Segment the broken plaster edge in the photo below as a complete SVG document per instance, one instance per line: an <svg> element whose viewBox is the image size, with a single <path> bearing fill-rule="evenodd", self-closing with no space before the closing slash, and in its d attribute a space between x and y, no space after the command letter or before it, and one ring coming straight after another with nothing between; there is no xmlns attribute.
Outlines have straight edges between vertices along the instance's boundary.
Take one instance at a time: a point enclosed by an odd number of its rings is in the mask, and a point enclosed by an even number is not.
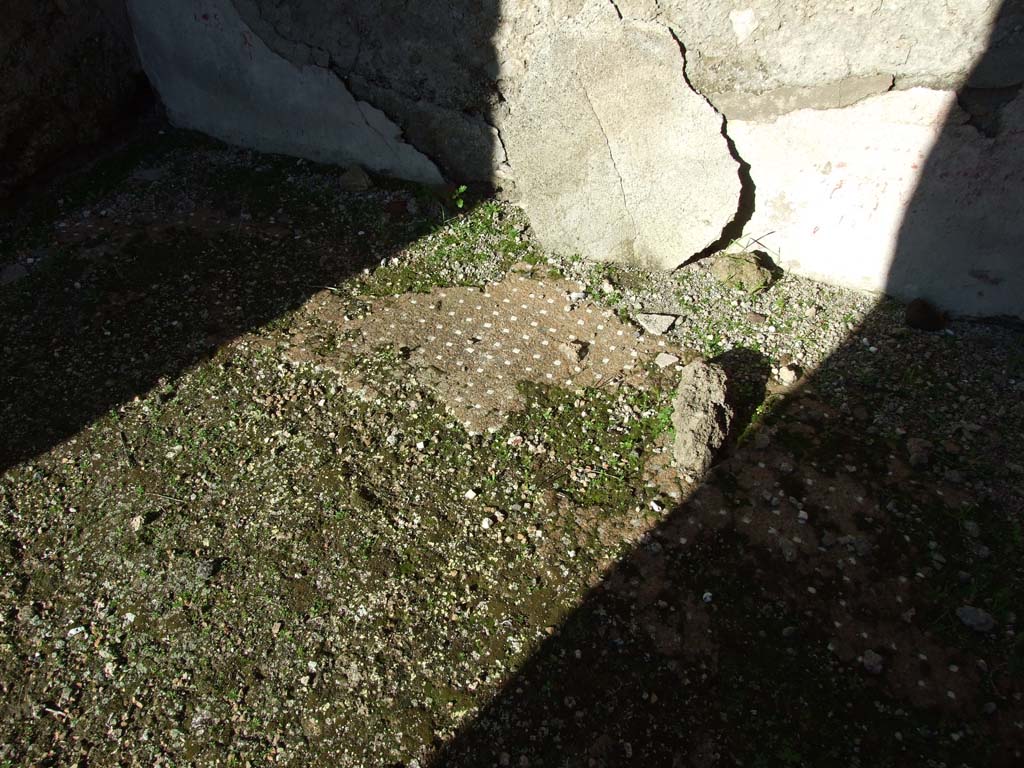
<svg viewBox="0 0 1024 768"><path fill-rule="evenodd" d="M173 125L197 130L232 144L344 166L358 164L371 171L420 183L441 184L445 179L432 159L402 138L402 129L374 105L356 98L337 73L315 64L296 64L269 47L241 17L230 0L219 0L179 7L152 0L128 0L128 9L143 66L165 105ZM198 73L214 73L216 82L199 81ZM193 41L187 48L179 44L184 38Z"/></svg>

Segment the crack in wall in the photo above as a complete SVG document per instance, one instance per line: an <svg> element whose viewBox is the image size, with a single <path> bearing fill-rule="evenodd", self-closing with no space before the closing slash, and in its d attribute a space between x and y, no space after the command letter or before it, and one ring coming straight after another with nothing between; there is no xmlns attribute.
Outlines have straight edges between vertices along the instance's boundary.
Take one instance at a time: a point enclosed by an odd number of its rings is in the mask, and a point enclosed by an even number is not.
<svg viewBox="0 0 1024 768"><path fill-rule="evenodd" d="M392 153L398 154L394 144L402 144L418 152L441 171L445 166L408 138L404 121L388 113L370 99L365 98L364 88L353 88L348 75L338 71L339 62L325 50L289 38L264 14L261 5L255 4L261 20L278 38L286 43L309 52L310 61L303 64L323 69L333 74L354 98L365 126L383 141ZM686 68L686 48L675 31L660 18L653 22L665 28L672 36L680 50L684 80L691 91L700 96L722 118L721 134L733 159L737 162L741 188L735 216L723 227L721 236L700 252L687 259L687 263L720 250L739 236L752 215L754 206L754 186L749 165L739 154L734 142L728 134L727 118L711 101L691 83ZM632 224L634 243L639 237L639 228L634 214L629 205L624 179L620 171L605 127L586 87L577 75L577 79L600 131L618 183L624 211ZM496 138L501 155L493 164L492 171L503 165L510 168L507 149L504 138L495 123L484 115L480 115L481 122L488 127ZM365 111L366 107L378 110L384 117L399 129L399 136L393 140L385 136L371 120ZM620 21L626 19L616 0L608 0ZM254 34L271 50L275 50L264 37L253 30ZM299 67L291 58L280 51L276 51L281 57ZM234 0L229 2L242 19ZM656 16L660 16L660 3L656 3ZM326 59L326 65L318 63L317 59ZM362 40L360 36L358 42L361 48Z"/></svg>
<svg viewBox="0 0 1024 768"><path fill-rule="evenodd" d="M367 128L378 136L386 144L390 145L393 141L383 134L370 120L366 113L365 108L368 107L372 109L379 109L370 103L360 99L356 99L356 105L362 119Z"/></svg>
<svg viewBox="0 0 1024 768"><path fill-rule="evenodd" d="M501 152L501 158L499 164L504 166L512 176L512 170L505 141L500 129L495 121L485 113L481 113L481 118L487 126L492 129L497 139ZM499 86L499 81L496 80L492 83L494 95L498 98L492 107L492 114L501 109L500 105L504 105L506 116L508 113L508 102L504 94Z"/></svg>
<svg viewBox="0 0 1024 768"><path fill-rule="evenodd" d="M486 125L493 130L495 136L496 136L502 155L499 163L508 166L509 163L507 150L504 139L498 126L491 120L484 116L480 117Z"/></svg>
<svg viewBox="0 0 1024 768"><path fill-rule="evenodd" d="M575 74L576 81L580 86L592 114L597 124L605 143L609 158L617 177L625 213L631 221L634 234L634 243L639 239L639 232L635 218L628 204L623 178L618 168L607 132L600 117L595 108L586 85L576 72Z"/></svg>
<svg viewBox="0 0 1024 768"><path fill-rule="evenodd" d="M751 173L751 167L739 153L735 143L728 133L728 121L725 115L700 91L692 84L687 71L687 49L681 39L672 27L664 25L678 46L682 60L682 74L688 88L703 99L721 118L721 134L726 143L730 155L738 164L738 175L740 182L740 191L737 202L736 214L723 228L720 237L699 252L694 254L683 262L682 267L722 250L732 242L740 237L753 215L755 209L756 189Z"/></svg>
<svg viewBox="0 0 1024 768"><path fill-rule="evenodd" d="M402 144L418 152L441 171L445 166L410 140L402 120L388 113L370 99L365 98L364 88L353 88L348 75L338 71L339 62L327 51L292 39L281 33L277 26L263 14L262 7L256 4L260 20L283 42L310 52L308 58L313 60L298 64L287 55L273 48L270 43L254 30L254 34L270 49L295 66L313 66L331 72L354 98L361 117L366 127L382 140L392 153L398 154L394 144ZM722 249L741 235L754 210L755 188L750 172L750 166L740 155L733 140L728 133L728 119L709 98L694 86L688 75L686 47L674 29L658 17L661 11L660 4L656 2L657 13L653 22L665 28L679 47L684 80L688 88L703 99L721 118L721 133L731 157L736 161L741 186L735 215L723 228L720 236L704 249L685 260L684 265ZM600 131L618 183L624 212L631 222L634 244L639 237L639 228L634 214L629 205L624 179L619 169L607 131L597 111L587 88L577 74L577 79ZM508 153L503 136L495 123L484 115L480 115L481 122L488 127L496 138L501 155L493 165L492 171L502 165L509 167ZM392 139L384 135L365 112L366 108L375 109L399 130L399 137ZM626 19L616 0L608 0L620 22ZM235 0L230 0L230 4L242 19ZM319 64L318 59L327 59L327 64ZM360 36L358 42L360 49L362 41Z"/></svg>

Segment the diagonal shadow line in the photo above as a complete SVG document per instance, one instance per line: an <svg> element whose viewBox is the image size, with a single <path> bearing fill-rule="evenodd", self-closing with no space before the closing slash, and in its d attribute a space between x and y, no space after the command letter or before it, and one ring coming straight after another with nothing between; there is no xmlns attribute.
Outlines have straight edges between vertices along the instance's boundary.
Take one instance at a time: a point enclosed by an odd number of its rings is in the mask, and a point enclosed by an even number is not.
<svg viewBox="0 0 1024 768"><path fill-rule="evenodd" d="M857 759L893 756L885 706L921 706L925 725L934 728L960 712L939 701L843 679L821 648L829 638L836 592L818 571L838 572L838 555L809 552L800 565L791 565L786 554L744 535L739 514L721 515L721 486L750 471L748 497L762 491L756 470L765 449L756 443L739 449L692 498L627 556L509 684L499 698L443 751L439 764L480 765L527 758L531 764L633 764L642 760L665 765L728 763L764 753L769 764L814 759L816 764L850 764L828 750L838 738L860 739ZM296 253L259 237L248 245L263 255L239 274L237 254L191 253L177 231L169 241L131 243L129 284L135 292L120 296L104 282L94 296L76 297L67 283L57 283L6 308L6 335L31 352L8 357L1 383L9 398L0 417L4 438L0 467L28 458L71 435L109 408L199 360L223 342L300 304L316 285L330 284L379 258L386 245L349 243L351 249L322 264L317 253ZM879 390L859 375L859 343L851 340L810 384L846 377L858 386L851 408L878 406ZM836 416L807 389L776 415L779 419L802 408L819 413L816 425ZM991 765L1011 757L1018 743L997 723L988 730L998 740ZM842 454L857 438L847 430L814 447L812 455ZM885 585L893 574L882 556L861 555L853 541L853 554L869 560L867 577ZM866 589L857 608L873 619L879 611L877 593ZM901 248L895 267L924 268L924 257ZM906 646L925 641L923 630L912 623ZM762 741L771 730L785 737L780 744ZM73 263L68 278L91 267ZM815 586L819 599L808 600L806 586ZM927 751L927 734L914 746ZM919 210L920 221L927 224L929 211ZM765 727L743 730L752 720Z"/></svg>
<svg viewBox="0 0 1024 768"><path fill-rule="evenodd" d="M268 223L275 211L261 211L262 220L243 225L240 218L248 198L262 197L270 201L281 178L252 177L230 190L221 179L210 181L221 190L197 223L184 214L179 221L126 222L103 220L100 210L92 213L106 235L65 249L50 232L42 246L20 219L12 218L13 234L7 243L0 237L0 264L11 260L28 246L46 265L19 285L0 287L0 462L0 472L69 438L103 414L214 354L220 346L293 310L325 285L334 285L389 256L431 229L429 221L388 232L372 225L380 210L362 209L357 199L348 211L318 210L316 200L309 201L304 219L293 223L322 233L327 226L337 241L308 247L279 224ZM366 41L383 60L368 62L364 78L369 84L407 89L420 82L418 55L426 47L424 24L445 25L445 20L426 9L416 10L397 0L378 8L348 9L373 18L377 13L394 16L394 23L372 29L379 37ZM459 73L460 109L483 114L495 95L494 82L473 83L480 73L497 71L494 50L480 48L475 41L490 38L499 25L497 1L461 2L446 4L452 17L473 20L463 47L472 48L473 70ZM215 100L225 120L246 120L259 110L258 89L241 77L234 91ZM71 178L56 186L66 205L44 212L77 226L74 199L71 189L94 181ZM490 147L467 144L459 149L463 169L491 168ZM129 167L94 170L106 192L131 183ZM181 76L202 94L207 92L206 73L183 57ZM154 159L144 146L121 154L137 161ZM203 243L207 233L221 239L220 248ZM485 192L483 183L474 183L470 194L479 198ZM103 198L93 190L77 201ZM190 18L194 9L178 10ZM324 9L328 17L341 11ZM287 127L301 133L303 125Z"/></svg>
<svg viewBox="0 0 1024 768"><path fill-rule="evenodd" d="M893 307L883 302L813 375L766 419L759 432L716 468L692 496L637 542L483 709L439 751L433 766L792 765L898 764L942 760L950 764L1017 765L1024 750L1024 735L1008 724L1021 715L1022 671L1012 666L1016 646L987 643L960 626L949 604L937 603L933 592L906 584L923 555L902 531L915 506L906 491L941 483L897 457L892 445L865 432L871 418L894 404L927 410L930 396L910 391L916 361L900 359L896 333L888 370L867 362L864 338L892 332ZM954 232L965 242L984 236L975 218L958 210L933 189L961 137L952 118L938 139L907 210L890 275L889 290L902 296L908 279L933 272L933 249L922 246L921 232ZM959 523L931 514L917 535L963 546ZM1021 525L1020 493L1010 489L993 508L991 525ZM834 508L819 503L794 508L793 499L813 496L808 474L841 489ZM945 381L971 378L971 364L945 356ZM1008 52L993 43L975 70L989 72ZM957 459L964 466L1000 460L976 447ZM996 187L980 205L997 212L1007 191ZM871 509L858 509L854 499L867 486L878 503ZM999 716L981 714L985 696L997 697ZM1021 575L1004 573L1008 590L1020 595ZM1018 250L1006 256L1006 268L1021 269L1024 260ZM981 669L999 666L1001 673L986 681L973 665L977 658ZM1004 22L1021 9L1011 0L1000 14ZM941 664L959 674L964 665L972 666L957 683ZM844 387L846 401L835 407L835 388ZM981 576L968 592L981 600ZM864 461L859 478L846 462ZM976 254L963 252L964 269ZM976 475L957 480L969 488Z"/></svg>
<svg viewBox="0 0 1024 768"><path fill-rule="evenodd" d="M313 294L378 264L443 224L434 213L393 216L381 210L380 194L349 196L347 208L332 211L309 200L294 221L277 220L273 209L259 209L252 221L253 197L276 206L288 194L275 185L285 183L276 172L247 175L243 170L231 185L214 179L215 193L198 208L173 220L115 221L97 211L87 220L68 219L92 233L34 251L46 260L29 278L0 292L0 321L5 359L0 375L0 471L32 458L74 435L100 416L215 354L240 336L297 309ZM172 157L176 135L166 138L139 137L140 152L152 159ZM281 174L294 167L294 160L277 157L270 161ZM135 192L139 189L115 167L114 180ZM333 179L337 174L324 168L319 174ZM124 153L135 162L139 157L131 148ZM299 240L294 232L314 233Z"/></svg>

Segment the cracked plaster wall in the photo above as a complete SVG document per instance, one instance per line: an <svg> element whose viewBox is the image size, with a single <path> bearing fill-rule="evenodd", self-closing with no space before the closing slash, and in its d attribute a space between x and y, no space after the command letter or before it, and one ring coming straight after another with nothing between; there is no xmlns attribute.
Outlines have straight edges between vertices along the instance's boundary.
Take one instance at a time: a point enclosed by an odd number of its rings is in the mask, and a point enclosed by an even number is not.
<svg viewBox="0 0 1024 768"><path fill-rule="evenodd" d="M129 0L143 62L175 121L233 142L428 182L446 179L494 185L523 204L542 242L598 260L629 261L670 268L741 235L758 238L791 270L854 287L888 291L907 299L921 294L957 312L1021 315L1024 290L1019 274L1022 160L1012 151L1021 123L1002 124L1022 78L1024 14L1020 0L1007 0L992 34L1001 0L541 0L371 0L342 4L311 0L193 0L179 4ZM950 194L967 214L938 238L902 237L909 208ZM891 261L910 240L932 250L929 269L898 275ZM926 157L941 143L946 182L920 192ZM992 191L968 167L971 163L998 172L1004 202L992 206ZM971 114L958 112L956 90L972 96ZM986 128L949 129L957 120ZM998 109L985 100L998 91Z"/></svg>

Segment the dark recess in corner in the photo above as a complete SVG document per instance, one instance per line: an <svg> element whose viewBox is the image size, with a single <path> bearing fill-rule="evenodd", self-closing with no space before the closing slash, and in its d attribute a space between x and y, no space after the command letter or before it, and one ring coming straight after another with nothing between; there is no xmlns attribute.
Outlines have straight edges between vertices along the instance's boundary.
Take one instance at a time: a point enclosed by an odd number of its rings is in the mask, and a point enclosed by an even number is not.
<svg viewBox="0 0 1024 768"><path fill-rule="evenodd" d="M1021 82L1011 86L988 88L966 86L957 93L957 104L970 116L966 124L976 128L980 133L989 138L995 138L1002 130L1002 112L1004 107L1016 98L1021 89Z"/></svg>
<svg viewBox="0 0 1024 768"><path fill-rule="evenodd" d="M103 136L95 141L71 147L32 176L21 183L0 189L0 221L13 217L28 203L49 188L55 181L84 167L115 150L133 135L142 123L152 119L163 119L163 106L145 75L139 74L130 96L112 109Z"/></svg>

